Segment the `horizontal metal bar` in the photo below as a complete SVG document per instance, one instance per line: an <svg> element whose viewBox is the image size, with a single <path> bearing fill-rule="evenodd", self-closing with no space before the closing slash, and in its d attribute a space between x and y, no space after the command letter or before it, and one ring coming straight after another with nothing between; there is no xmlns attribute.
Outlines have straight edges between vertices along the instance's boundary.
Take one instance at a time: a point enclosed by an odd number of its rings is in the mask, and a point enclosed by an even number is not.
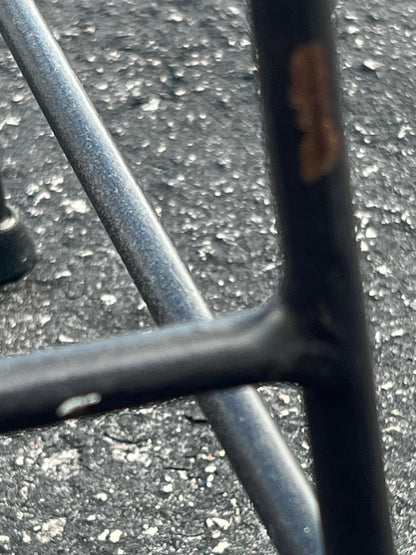
<svg viewBox="0 0 416 555"><path fill-rule="evenodd" d="M82 344L0 359L0 432L54 423L66 418L124 408L167 399L246 384L282 381L303 381L304 358L310 355L310 344L298 331L286 311L271 304L260 309L248 311L206 322L195 321L167 327L151 332L144 332Z"/></svg>
<svg viewBox="0 0 416 555"><path fill-rule="evenodd" d="M53 423L65 418L123 408L206 391L279 378L286 380L293 367L292 356L288 349L287 325L283 312L264 308L206 322L194 322L168 327L148 333L136 333L125 336L97 341L83 345L76 345L25 355L7 358L0 361L0 431L4 431ZM288 354L278 369L273 351L266 344L272 327L276 339L275 344L281 353ZM293 337L291 342L297 352L299 342Z"/></svg>
<svg viewBox="0 0 416 555"><path fill-rule="evenodd" d="M160 324L177 320L206 319L211 318L209 310L118 151L45 23L31 0L0 0L0 30L46 116L58 140L104 224L109 234L156 321ZM323 553L319 510L310 486L298 464L286 456L288 449L280 449L284 441L277 427L255 391L248 387L236 389L227 393L210 393L197 399L212 425L273 540L283 555L310 555ZM225 425L218 418L216 401L220 401L226 413L231 412L235 425L224 434ZM279 489L287 483L292 484L290 506L279 494ZM269 438L261 442L253 441L253 415L260 436ZM276 489L273 495L260 499L257 493L267 491L272 485ZM256 471L266 457L271 464L260 473Z"/></svg>

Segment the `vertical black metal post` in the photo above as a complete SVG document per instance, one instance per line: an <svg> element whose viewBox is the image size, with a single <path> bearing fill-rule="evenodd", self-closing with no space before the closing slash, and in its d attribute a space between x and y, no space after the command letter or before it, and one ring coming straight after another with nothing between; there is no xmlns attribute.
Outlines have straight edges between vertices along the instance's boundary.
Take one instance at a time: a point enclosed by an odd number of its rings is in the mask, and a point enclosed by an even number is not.
<svg viewBox="0 0 416 555"><path fill-rule="evenodd" d="M305 395L327 555L362 554L388 555L393 552L375 404L375 399L352 220L351 203L336 89L336 67L329 8L325 0L250 0L259 66L273 188L277 199L286 265L286 276L283 295L290 308L309 332L329 342L338 354L336 363L329 369L330 381L308 388Z"/></svg>

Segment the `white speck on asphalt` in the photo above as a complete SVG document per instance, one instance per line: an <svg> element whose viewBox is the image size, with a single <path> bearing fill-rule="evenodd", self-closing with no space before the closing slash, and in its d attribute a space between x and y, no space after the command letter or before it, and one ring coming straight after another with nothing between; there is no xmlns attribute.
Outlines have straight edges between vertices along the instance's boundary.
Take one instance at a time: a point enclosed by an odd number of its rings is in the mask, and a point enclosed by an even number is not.
<svg viewBox="0 0 416 555"><path fill-rule="evenodd" d="M183 16L181 13L177 12L173 12L167 17L168 21L178 22L182 22L183 20Z"/></svg>
<svg viewBox="0 0 416 555"><path fill-rule="evenodd" d="M63 334L61 334L58 336L58 340L60 343L64 343L66 344L70 343L74 343L74 339L71 337L67 336Z"/></svg>
<svg viewBox="0 0 416 555"><path fill-rule="evenodd" d="M42 524L39 531L35 532L38 539L42 544L46 544L56 537L62 535L66 524L66 518L63 517L53 518Z"/></svg>
<svg viewBox="0 0 416 555"><path fill-rule="evenodd" d="M118 543L123 533L121 530L117 529L110 533L109 540L112 543Z"/></svg>
<svg viewBox="0 0 416 555"><path fill-rule="evenodd" d="M230 524L231 523L227 520L222 518L216 517L212 517L212 519L211 519L215 525L224 530L226 530L229 528Z"/></svg>
<svg viewBox="0 0 416 555"><path fill-rule="evenodd" d="M102 533L97 536L97 539L100 541L106 541L107 537L109 533L109 529L105 529Z"/></svg>
<svg viewBox="0 0 416 555"><path fill-rule="evenodd" d="M228 548L231 545L226 541L221 541L214 547L212 552L216 554L221 554L225 552Z"/></svg>
<svg viewBox="0 0 416 555"><path fill-rule="evenodd" d="M148 102L141 107L142 111L149 112L157 111L159 108L160 103L160 99L157 97L151 97Z"/></svg>
<svg viewBox="0 0 416 555"><path fill-rule="evenodd" d="M161 491L165 493L172 493L173 491L173 485L170 483L169 483L161 486Z"/></svg>
<svg viewBox="0 0 416 555"><path fill-rule="evenodd" d="M376 238L377 236L377 231L372 227L368 227L365 232L365 237L368 239Z"/></svg>
<svg viewBox="0 0 416 555"><path fill-rule="evenodd" d="M382 63L379 61L372 59L367 59L363 61L363 66L367 69L374 71L382 67Z"/></svg>
<svg viewBox="0 0 416 555"><path fill-rule="evenodd" d="M217 467L214 465L212 464L205 467L205 472L208 473L214 473L216 471Z"/></svg>
<svg viewBox="0 0 416 555"><path fill-rule="evenodd" d="M105 305L110 306L114 305L117 301L117 297L111 294L104 294L100 296L101 300Z"/></svg>
<svg viewBox="0 0 416 555"><path fill-rule="evenodd" d="M155 536L158 532L158 528L156 527L150 527L142 532L144 533L142 534L150 536Z"/></svg>
<svg viewBox="0 0 416 555"><path fill-rule="evenodd" d="M79 452L75 449L69 449L56 453L51 456L42 460L41 467L42 471L47 473L51 472L54 473L59 470L60 474L65 476L70 474L74 470L78 470L79 466Z"/></svg>
<svg viewBox="0 0 416 555"><path fill-rule="evenodd" d="M70 200L71 199L66 199L62 201L62 204L65 208L65 212L69 215L73 213L84 214L85 214L89 211L89 207L86 201L82 199Z"/></svg>

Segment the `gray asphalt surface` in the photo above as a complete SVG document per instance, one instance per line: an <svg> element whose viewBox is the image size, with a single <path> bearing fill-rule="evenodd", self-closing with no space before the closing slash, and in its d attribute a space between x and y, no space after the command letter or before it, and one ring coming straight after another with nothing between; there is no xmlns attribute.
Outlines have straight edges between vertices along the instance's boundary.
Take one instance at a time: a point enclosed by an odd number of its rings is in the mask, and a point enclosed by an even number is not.
<svg viewBox="0 0 416 555"><path fill-rule="evenodd" d="M214 312L221 313L257 306L272 295L281 267L265 170L255 76L243 3L234 0L137 2L133 0L38 0L38 4L131 167L176 244ZM116 554L181 553L271 554L275 552L207 423L191 399L69 423L53 428L1 437L0 552L19 554ZM416 554L415 450L416 434L414 339L416 252L415 153L416 11L412 0L351 2L339 2L336 16L346 127L349 143L363 274L374 353L378 397L396 545L399 555ZM3 42L0 46L0 146L4 153L4 174L8 192L33 232L41 258L33 272L21 281L1 287L2 356L123 333L152 326L151 318L65 159ZM264 389L266 399L308 474L310 462L300 394L295 388L280 387Z"/></svg>

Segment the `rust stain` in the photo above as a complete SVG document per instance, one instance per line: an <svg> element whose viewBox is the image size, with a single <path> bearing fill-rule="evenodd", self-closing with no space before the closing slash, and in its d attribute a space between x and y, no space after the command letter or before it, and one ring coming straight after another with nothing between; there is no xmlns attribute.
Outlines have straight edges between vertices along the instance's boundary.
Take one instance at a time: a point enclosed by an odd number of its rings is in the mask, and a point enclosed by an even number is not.
<svg viewBox="0 0 416 555"><path fill-rule="evenodd" d="M299 146L300 177L307 184L311 184L330 172L335 165L341 151L342 139L334 118L334 105L330 82L327 56L324 46L317 41L297 47L290 59L290 81L289 98L291 105L296 112L296 122L299 129L304 133Z"/></svg>

